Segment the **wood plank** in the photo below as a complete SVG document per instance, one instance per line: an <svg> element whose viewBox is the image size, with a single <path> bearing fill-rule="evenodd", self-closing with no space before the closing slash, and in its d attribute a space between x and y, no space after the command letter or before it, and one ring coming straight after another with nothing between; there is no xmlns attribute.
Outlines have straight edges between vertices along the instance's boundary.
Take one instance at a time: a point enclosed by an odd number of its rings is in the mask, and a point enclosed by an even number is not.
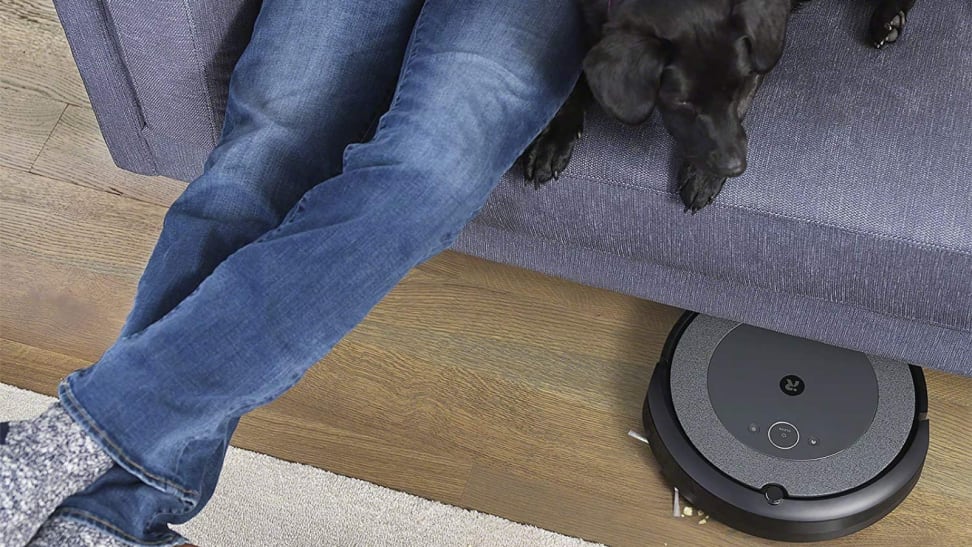
<svg viewBox="0 0 972 547"><path fill-rule="evenodd" d="M32 96L22 91L0 86L0 165L25 170L29 170L40 153L43 146L49 137L67 104Z"/></svg>
<svg viewBox="0 0 972 547"><path fill-rule="evenodd" d="M380 363L375 370L363 371L354 364L369 363L352 351L333 361L330 357L320 366L332 368L330 375L316 375L275 403L246 417L233 443L295 461L317 465L348 475L565 533L617 545L707 544L744 545L770 544L733 531L713 521L701 526L693 519L670 519L670 497L646 448L628 440L631 453L638 455L631 465L619 467L631 474L622 478L633 486L622 500L611 494L615 483L604 483L595 494L576 487L570 477L575 470L557 467L557 461L527 458L505 448L477 459L460 499L456 499L468 463L432 444L418 443L430 449L427 453L402 443L420 428L401 428L398 437L382 434L373 409L383 407L388 415L414 407L413 401L429 396L414 385L400 385L397 401L387 389L374 389L368 384L380 373L386 386L395 386L408 372L385 374L399 367ZM954 527L969 504L967 439L953 450L945 443L963 432L962 409L942 408L943 416L955 416L935 428L942 434L935 436L924 475L912 495L891 516L859 534L830 544L885 545L904 535L910 544L958 544L970 538L966 529ZM54 380L83 364L49 352L40 352L3 342L0 346L6 371L13 360L20 370L38 369L49 370L48 379ZM323 403L358 418L338 427L329 412L320 413ZM601 460L602 449L587 451L582 448L570 451L576 459L615 465ZM443 409L454 415L468 415L467 411L456 412L453 401L443 397ZM533 467L537 464L560 472L549 476L538 476ZM51 393L35 379L25 388ZM359 395L332 402L331 395L344 393ZM477 439L476 446L493 446L491 438ZM477 413L488 418L497 410L487 407ZM343 378L346 385L331 385L333 378ZM469 433L446 427L460 438ZM508 428L506 436L516 439L515 428ZM9 382L12 378L7 374L0 381ZM541 409L549 405L534 401ZM299 407L298 415L289 411Z"/></svg>
<svg viewBox="0 0 972 547"><path fill-rule="evenodd" d="M632 312L624 322L609 315L594 316L570 309L570 304L525 293L501 293L468 285L444 284L415 276L397 287L358 329L416 357L434 361L447 353L453 365L489 372L530 384L539 389L568 391L611 412L622 413L640 403L668 329L680 312L658 304L644 307L656 311L655 319L645 321ZM620 399L602 397L607 392L624 394ZM568 294L581 290L565 285L563 292ZM663 329L655 328L656 321L668 321ZM441 262L456 258L448 255Z"/></svg>
<svg viewBox="0 0 972 547"><path fill-rule="evenodd" d="M535 476L550 476L556 468L573 470L572 487L597 492L610 482L617 496L629 491L618 471L626 467L625 462L640 461L637 453L633 453L625 431L638 425L635 420L599 410L571 396L519 384L497 376L449 365L451 352L432 362L369 344L355 330L289 394L271 406L295 421L319 420L327 424L394 441L404 447L432 446L438 454L452 454L461 459L474 456L507 457L528 463Z"/></svg>
<svg viewBox="0 0 972 547"><path fill-rule="evenodd" d="M0 338L0 383L12 385L49 396L57 397L57 387L61 380L72 371L87 367L90 362L74 357Z"/></svg>
<svg viewBox="0 0 972 547"><path fill-rule="evenodd" d="M90 107L90 103L51 0L2 0L0 7L0 87L22 90L38 98L58 102Z"/></svg>
<svg viewBox="0 0 972 547"><path fill-rule="evenodd" d="M468 480L471 465L469 461L438 453L430 446L415 448L392 442L385 438L366 435L355 429L347 430L309 421L294 422L289 416L277 414L270 408L257 410L242 420L232 443L235 446L271 455L286 460L315 466L346 476L362 478L370 482L444 503L457 504Z"/></svg>
<svg viewBox="0 0 972 547"><path fill-rule="evenodd" d="M17 170L0 167L0 194L3 225L0 232L5 246L60 262L83 267L92 271L132 276L139 275L161 229L165 208L131 199L120 197Z"/></svg>
<svg viewBox="0 0 972 547"><path fill-rule="evenodd" d="M65 111L32 168L33 173L154 204L167 207L179 196L186 186L184 182L163 177L154 177L135 174L118 169L113 163L93 113L90 109L70 106Z"/></svg>
<svg viewBox="0 0 972 547"><path fill-rule="evenodd" d="M39 259L35 256L10 250L4 244L0 256L3 263L0 268L5 288L0 294L0 337L89 361L95 361L109 347L119 332L129 305L134 294L134 281L102 273L92 273L81 268Z"/></svg>
<svg viewBox="0 0 972 547"><path fill-rule="evenodd" d="M133 296L136 283L159 232L165 210L160 207L61 182L20 171L0 167L0 277L3 289L0 293L0 336L14 341L92 361L98 358L118 333Z"/></svg>
<svg viewBox="0 0 972 547"><path fill-rule="evenodd" d="M746 535L711 519L701 525L698 518L673 518L671 489L654 482L642 483L641 495L622 502L580 494L574 489L549 480L538 480L508 462L484 462L475 464L463 504L502 517L619 547L654 545L722 545L731 546L776 545L780 543ZM854 535L818 544L884 547L890 545L966 545L972 540L972 533L965 522L964 505L954 506L946 496L920 483L911 495L885 519Z"/></svg>
<svg viewBox="0 0 972 547"><path fill-rule="evenodd" d="M475 464L461 505L519 522L554 530L564 534L613 545L666 545L682 538L684 545L694 545L685 541L677 526L680 522L674 518L663 522L649 535L644 533L644 520L653 520L650 515L664 515L667 507L669 518L671 514L670 500L666 502L662 496L637 496L625 501L583 493L560 483L536 478L518 468L511 468L506 461L495 462L483 459ZM725 538L720 536L720 546Z"/></svg>
<svg viewBox="0 0 972 547"><path fill-rule="evenodd" d="M936 395L935 400L939 401L944 400L957 405L964 405L972 407L972 377L965 377L947 373L936 369L924 368L923 372L930 393L933 389ZM930 403L929 413L933 418L937 411L935 401Z"/></svg>
<svg viewBox="0 0 972 547"><path fill-rule="evenodd" d="M951 499L956 506L972 508L972 448L972 435L969 434L972 421L972 405L961 405L943 399L938 396L940 391L936 386L929 391L931 402L937 410L934 416L930 417L930 444L926 462L918 490L930 489ZM972 534L972 526L967 530Z"/></svg>

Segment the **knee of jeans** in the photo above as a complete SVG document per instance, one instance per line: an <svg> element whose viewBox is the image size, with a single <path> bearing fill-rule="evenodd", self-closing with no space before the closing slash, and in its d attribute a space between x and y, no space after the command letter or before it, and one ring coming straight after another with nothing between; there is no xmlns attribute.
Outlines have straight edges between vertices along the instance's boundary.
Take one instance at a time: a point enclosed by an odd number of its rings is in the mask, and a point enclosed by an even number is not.
<svg viewBox="0 0 972 547"><path fill-rule="evenodd" d="M256 184L242 183L239 179L229 180L211 180L221 178L212 173L204 176L190 184L182 194L172 204L166 214L166 223L178 218L191 218L220 223L238 224L244 222L255 223L268 229L278 223L285 212L284 207L275 205L268 189Z"/></svg>
<svg viewBox="0 0 972 547"><path fill-rule="evenodd" d="M340 172L341 148L340 139L329 133L327 124L310 119L292 120L272 112L259 111L228 118L220 142L207 159L204 172L237 184L252 186L277 193L291 188L297 197L314 184ZM333 127L333 132L340 135L345 128Z"/></svg>
<svg viewBox="0 0 972 547"><path fill-rule="evenodd" d="M406 149L404 154L400 153L377 164L381 169L385 169L389 188L394 194L400 210L407 211L414 217L428 216L451 223L458 222L467 217L470 211L478 209L503 173L502 168L491 167L474 155L457 149L441 148L435 153L425 153L420 149Z"/></svg>

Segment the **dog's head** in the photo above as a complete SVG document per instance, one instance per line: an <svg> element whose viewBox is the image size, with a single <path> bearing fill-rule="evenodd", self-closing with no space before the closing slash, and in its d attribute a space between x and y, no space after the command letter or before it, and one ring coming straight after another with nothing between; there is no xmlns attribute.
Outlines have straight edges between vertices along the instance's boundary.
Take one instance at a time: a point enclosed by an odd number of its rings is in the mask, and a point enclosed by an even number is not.
<svg viewBox="0 0 972 547"><path fill-rule="evenodd" d="M595 98L613 116L628 124L644 123L657 105L668 129L689 161L700 168L726 176L737 176L745 170L747 141L739 114L739 106L754 83L754 75L769 72L781 57L791 0L628 0L613 8L600 40L591 50L584 61L585 74Z"/></svg>

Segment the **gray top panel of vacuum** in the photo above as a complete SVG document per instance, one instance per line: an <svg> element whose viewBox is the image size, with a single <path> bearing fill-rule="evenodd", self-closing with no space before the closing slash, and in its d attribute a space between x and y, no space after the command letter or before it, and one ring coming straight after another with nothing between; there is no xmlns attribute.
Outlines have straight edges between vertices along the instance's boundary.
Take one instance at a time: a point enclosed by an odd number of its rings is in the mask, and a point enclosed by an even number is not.
<svg viewBox="0 0 972 547"><path fill-rule="evenodd" d="M870 427L878 407L878 383L872 364L865 354L742 324L723 337L709 360L707 382L709 399L723 426L741 442L767 455L796 460L812 460L832 455L851 447Z"/></svg>
<svg viewBox="0 0 972 547"><path fill-rule="evenodd" d="M714 465L732 478L757 489L769 484L781 484L792 497L828 496L856 487L875 477L893 461L907 440L915 415L915 390L909 369L905 364L713 317L697 315L683 333L675 349L671 369L671 391L676 414L691 443Z"/></svg>

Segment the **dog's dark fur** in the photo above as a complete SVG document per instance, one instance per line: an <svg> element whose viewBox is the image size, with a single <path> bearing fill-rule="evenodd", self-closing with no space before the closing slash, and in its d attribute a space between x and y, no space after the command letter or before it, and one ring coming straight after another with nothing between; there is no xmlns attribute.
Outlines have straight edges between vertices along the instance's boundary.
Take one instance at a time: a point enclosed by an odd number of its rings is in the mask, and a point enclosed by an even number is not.
<svg viewBox="0 0 972 547"><path fill-rule="evenodd" d="M525 177L537 186L559 176L568 163L576 141L582 132L584 111L593 96L610 115L628 124L642 124L657 107L669 133L673 136L684 159L679 175L679 191L686 208L695 212L713 201L727 178L741 175L746 169L747 136L741 123L763 76L775 66L781 56L790 13L800 0L581 0L589 26L593 45L584 61L584 78L546 130L537 138L524 155ZM877 48L897 39L914 0L883 0L870 25L870 40Z"/></svg>

